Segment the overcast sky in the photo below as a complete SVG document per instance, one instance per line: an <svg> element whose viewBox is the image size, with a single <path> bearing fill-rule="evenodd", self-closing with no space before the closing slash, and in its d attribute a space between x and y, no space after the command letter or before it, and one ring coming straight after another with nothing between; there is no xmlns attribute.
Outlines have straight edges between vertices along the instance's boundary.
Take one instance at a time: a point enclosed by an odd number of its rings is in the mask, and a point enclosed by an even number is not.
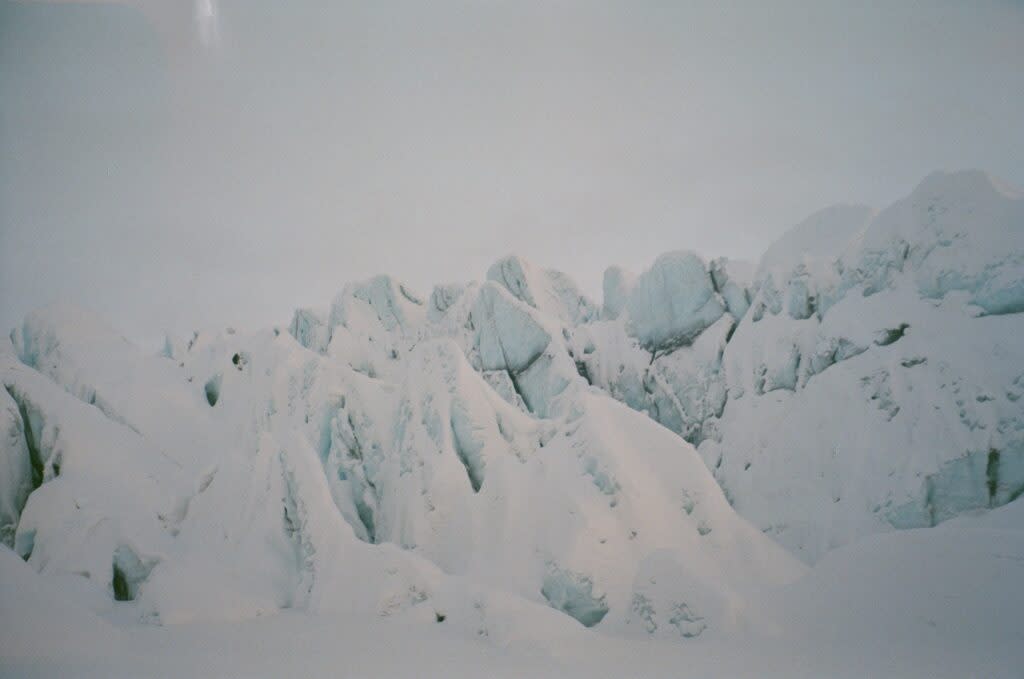
<svg viewBox="0 0 1024 679"><path fill-rule="evenodd" d="M613 262L640 271L662 252L686 247L707 255L754 259L777 236L814 210L836 202L861 202L880 207L905 194L930 170L978 167L1024 187L1024 3L1007 1L838 3L528 2L370 2L127 0L120 5L0 3L0 325L7 329L40 304L70 302L98 310L129 336L155 342L165 328L182 335L194 327L257 326L287 322L294 306L325 305L346 281L391 272L426 295L434 283L482 278L490 262L510 252L568 272L599 299L602 271Z"/></svg>

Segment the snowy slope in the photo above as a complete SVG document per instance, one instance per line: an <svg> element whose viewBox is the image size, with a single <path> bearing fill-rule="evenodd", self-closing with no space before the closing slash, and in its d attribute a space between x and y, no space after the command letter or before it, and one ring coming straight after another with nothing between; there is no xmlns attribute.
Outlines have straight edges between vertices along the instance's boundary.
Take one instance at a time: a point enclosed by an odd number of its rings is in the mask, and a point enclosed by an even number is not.
<svg viewBox="0 0 1024 679"><path fill-rule="evenodd" d="M827 262L836 256L854 238L863 232L874 215L874 211L868 206L856 205L834 205L817 212L790 229L767 248L760 260L755 278L759 281L772 272L778 271L789 272L804 264L822 260Z"/></svg>
<svg viewBox="0 0 1024 679"><path fill-rule="evenodd" d="M247 619L285 608L375 616L444 617L489 636L510 606L552 608L583 624L626 635L673 635L681 640L758 622L761 612L736 607L757 586L792 581L802 570L792 558L734 513L694 449L669 431L586 385L569 357L559 325L493 282L468 287L441 318L428 322L425 304L389 278L348 286L331 306L327 342L304 347L287 332L199 334L184 345L170 341L164 356L148 356L97 321L67 309L44 310L25 319L4 359L3 380L28 435L6 449L7 457L43 466L41 479L22 467L18 487L35 486L20 518L13 546L37 571L54 576L77 575L111 598L129 601L137 618L163 623ZM652 589L650 582L670 567L672 586ZM355 341L368 346L360 355L344 350Z"/></svg>
<svg viewBox="0 0 1024 679"><path fill-rule="evenodd" d="M367 618L288 611L233 624L213 623L156 626L111 624L76 578L41 577L6 548L0 547L0 611L18 610L17 625L6 624L0 638L0 677L278 677L282 676L405 677L641 677L834 678L899 677L904 679L1015 678L1024 662L1024 590L1019 585L1024 554L1024 502L1018 501L984 516L956 519L938 527L880 535L834 551L804 578L791 585L761 593L757 606L773 611L777 624L746 629L724 637L701 637L685 641L620 639L575 626L555 624L565 616L544 617L544 607L503 611L504 619L520 621L489 637L442 624L375 616Z"/></svg>
<svg viewBox="0 0 1024 679"><path fill-rule="evenodd" d="M571 346L581 371L594 384L696 444L735 508L802 559L812 563L831 549L865 535L886 530L931 525L971 509L1002 505L1024 490L1024 347L1019 340L1024 326L1024 199L979 171L932 174L909 196L875 215L866 207L838 206L812 215L767 250L751 282L719 260L708 263L680 253L661 256L648 271L633 279L612 268L606 280L619 312L574 329Z"/></svg>
<svg viewBox="0 0 1024 679"><path fill-rule="evenodd" d="M1024 298L1024 201L977 172L931 175L911 195L883 211L824 266L768 270L749 313L740 324L723 357L729 403L717 425L721 438L704 442L700 451L740 512L809 561L860 536L886 529L932 525L967 510L1001 505L1024 491L1024 402L1019 401L1024 380L1024 316L1019 314Z"/></svg>

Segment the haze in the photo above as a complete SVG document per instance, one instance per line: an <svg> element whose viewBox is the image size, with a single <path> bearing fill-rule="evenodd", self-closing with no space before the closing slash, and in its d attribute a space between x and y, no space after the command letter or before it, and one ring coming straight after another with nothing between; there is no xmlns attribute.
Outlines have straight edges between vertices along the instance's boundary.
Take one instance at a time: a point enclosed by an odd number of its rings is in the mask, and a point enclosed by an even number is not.
<svg viewBox="0 0 1024 679"><path fill-rule="evenodd" d="M639 271L663 251L687 247L707 255L755 259L773 239L814 210L838 201L881 206L907 193L933 168L981 167L1018 186L1024 185L1024 5L1010 2L898 2L870 8L840 3L728 4L554 2L322 3L239 0L201 3L0 4L0 325L8 329L39 305L65 301L98 310L131 337L156 342L165 329L181 335L196 327L285 323L296 306L325 304L346 281L388 271L426 294L433 283L482 277L491 261L511 252L566 271L599 299L602 270L614 262Z"/></svg>

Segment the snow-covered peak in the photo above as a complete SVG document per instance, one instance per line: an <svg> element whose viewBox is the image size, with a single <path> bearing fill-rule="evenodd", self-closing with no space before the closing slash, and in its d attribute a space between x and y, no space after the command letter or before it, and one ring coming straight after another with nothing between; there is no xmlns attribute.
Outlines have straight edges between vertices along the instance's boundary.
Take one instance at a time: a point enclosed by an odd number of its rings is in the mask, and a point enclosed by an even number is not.
<svg viewBox="0 0 1024 679"><path fill-rule="evenodd" d="M560 271L542 269L517 256L511 255L498 260L487 271L487 280L493 281L503 286L517 298L532 307L569 325L573 325L590 320L597 315L598 307L580 291L576 284L566 275Z"/></svg>
<svg viewBox="0 0 1024 679"><path fill-rule="evenodd" d="M425 313L425 304L421 297L411 291L410 287L387 275L381 274L365 281L348 284L331 305L330 326L357 324L364 322L368 316L367 311L377 320L385 331L409 332L420 324Z"/></svg>
<svg viewBox="0 0 1024 679"><path fill-rule="evenodd" d="M943 196L950 200L959 201L979 198L996 194L1010 200L1016 200L1022 197L1020 189L1016 188L983 170L976 169L950 170L936 170L925 177L910 194L912 198L919 199L923 196Z"/></svg>
<svg viewBox="0 0 1024 679"><path fill-rule="evenodd" d="M844 287L863 284L868 292L893 286L893 276L905 271L912 274L923 297L938 299L953 291L962 291L986 313L1010 313L1024 309L1024 199L980 171L948 172L937 172L930 175L908 196L879 213L860 237L852 242L842 257Z"/></svg>
<svg viewBox="0 0 1024 679"><path fill-rule="evenodd" d="M787 231L767 248L760 260L754 279L761 280L770 272L776 271L787 274L808 260L831 260L837 258L851 240L866 228L874 213L871 207L861 205L839 204L818 211Z"/></svg>
<svg viewBox="0 0 1024 679"><path fill-rule="evenodd" d="M1024 227L1021 222L1024 206L1020 195L992 179L987 173L973 170L954 172L935 172L926 177L909 195L882 211L865 232L861 246L865 248L883 248L895 239L901 239L915 248L926 249L937 246L947 247L947 240L973 236L980 240L983 236L990 251L1019 249L1020 241L1007 242L1006 238L1020 237Z"/></svg>

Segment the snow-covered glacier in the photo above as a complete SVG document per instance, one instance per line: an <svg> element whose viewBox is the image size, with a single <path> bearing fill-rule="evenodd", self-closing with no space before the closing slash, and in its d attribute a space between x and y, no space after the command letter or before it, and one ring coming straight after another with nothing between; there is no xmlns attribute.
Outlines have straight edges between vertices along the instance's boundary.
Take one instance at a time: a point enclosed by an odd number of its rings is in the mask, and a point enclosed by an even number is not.
<svg viewBox="0 0 1024 679"><path fill-rule="evenodd" d="M289 323L249 333L228 328L168 339L160 352L141 349L87 311L56 306L31 313L0 346L0 541L80 607L77 615L166 626L251 621L284 611L450 628L463 636L499 645L557 639L567 644L586 628L617 638L717 644L751 632L793 640L791 629L811 629L817 583L870 577L873 555L903 554L902 544L874 534L922 528L1013 502L1024 488L1024 199L981 172L933 173L907 197L882 210L844 204L816 213L773 244L756 265L669 251L638 275L613 266L605 274L602 302L593 301L567 276L509 255L492 265L483 281L439 284L426 295L387 275L347 284L325 308L298 309ZM1 553L5 579L24 581L23 565ZM1006 554L1020 550L1019 533L1001 534ZM933 537L907 552L931 553ZM1014 575L996 569L1000 584Z"/></svg>
<svg viewBox="0 0 1024 679"><path fill-rule="evenodd" d="M619 314L573 329L572 349L589 380L628 405L644 412L695 445L736 510L803 560L812 564L829 550L869 534L896 528L930 526L970 510L1000 506L1024 493L1024 342L1024 204L1020 196L979 171L929 175L910 195L878 213L861 206L835 206L811 216L772 245L754 269L672 252L635 279L613 267L605 277L615 299L626 299Z"/></svg>
<svg viewBox="0 0 1024 679"><path fill-rule="evenodd" d="M733 609L756 583L787 583L803 572L797 561L734 512L695 450L678 436L586 384L569 354L560 324L495 282L461 288L443 314L387 276L345 288L323 320L299 311L291 330L199 334L181 345L169 340L162 355L146 355L98 321L73 310L51 309L30 315L14 334L3 364L9 424L4 453L10 465L8 542L36 571L76 575L118 600L132 600L139 618L161 623L248 618L285 608L441 619L490 635L505 603L496 592L565 614L565 619L626 634L693 636L718 633L739 623ZM652 589L649 581L670 564L673 584ZM523 281L523 299L544 299ZM541 286L560 280L540 271ZM327 334L301 330L320 325Z"/></svg>

